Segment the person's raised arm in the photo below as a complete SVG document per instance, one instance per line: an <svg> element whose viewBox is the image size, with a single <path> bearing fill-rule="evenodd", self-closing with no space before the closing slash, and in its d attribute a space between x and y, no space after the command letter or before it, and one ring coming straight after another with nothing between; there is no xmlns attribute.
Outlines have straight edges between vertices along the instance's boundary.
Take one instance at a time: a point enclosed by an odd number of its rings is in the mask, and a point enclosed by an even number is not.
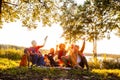
<svg viewBox="0 0 120 80"><path fill-rule="evenodd" d="M44 40L43 46L45 46L47 38L49 37L47 35Z"/></svg>
<svg viewBox="0 0 120 80"><path fill-rule="evenodd" d="M58 55L58 49L59 45L56 45L55 55Z"/></svg>
<svg viewBox="0 0 120 80"><path fill-rule="evenodd" d="M43 45L38 46L38 48L41 48L45 46L46 42L48 36L46 36L44 40L44 41Z"/></svg>
<svg viewBox="0 0 120 80"><path fill-rule="evenodd" d="M81 49L80 52L80 53L84 53L83 52L85 48L85 37L83 40L83 44Z"/></svg>

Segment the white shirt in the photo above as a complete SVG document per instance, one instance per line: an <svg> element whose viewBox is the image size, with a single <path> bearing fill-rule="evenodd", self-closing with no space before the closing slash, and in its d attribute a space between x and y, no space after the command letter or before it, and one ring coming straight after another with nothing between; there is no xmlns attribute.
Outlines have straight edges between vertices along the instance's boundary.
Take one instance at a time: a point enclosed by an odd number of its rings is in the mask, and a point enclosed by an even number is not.
<svg viewBox="0 0 120 80"><path fill-rule="evenodd" d="M77 53L77 63L80 63L81 61L81 59L79 55Z"/></svg>

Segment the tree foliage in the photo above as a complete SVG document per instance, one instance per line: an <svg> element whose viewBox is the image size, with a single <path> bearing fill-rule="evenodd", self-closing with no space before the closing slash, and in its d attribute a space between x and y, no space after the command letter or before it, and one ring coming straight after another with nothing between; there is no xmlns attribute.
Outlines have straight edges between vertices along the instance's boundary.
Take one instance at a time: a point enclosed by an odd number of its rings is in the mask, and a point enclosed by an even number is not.
<svg viewBox="0 0 120 80"><path fill-rule="evenodd" d="M9 1L11 0L1 0L0 3L0 27L2 27L3 22L12 22L16 20L17 19L19 19L18 13L16 9L17 4L16 6L16 4L13 4Z"/></svg>
<svg viewBox="0 0 120 80"><path fill-rule="evenodd" d="M0 25L1 27L4 22L13 22L17 20L19 20L22 22L23 26L30 28L36 28L38 22L42 22L44 26L45 25L49 25L49 26L53 23L60 23L63 28L64 32L64 37L66 37L66 39L69 39L74 42L81 36L85 35L88 36L88 40L90 41L94 39L92 38L100 39L104 39L102 38L106 37L106 33L109 33L113 31L113 30L117 30L117 35L120 31L120 4L119 0L86 0L84 4L82 5L78 5L73 1L75 0L1 0L0 3Z"/></svg>
<svg viewBox="0 0 120 80"><path fill-rule="evenodd" d="M104 38L106 37L110 38L110 36L109 35L105 35L113 31L114 30L118 29L118 31L120 27L119 23L120 23L119 19L120 20L118 16L120 12L119 7L120 7L119 4L120 2L115 1L111 0L112 1L108 0L96 0L90 1L92 0L88 0L83 4L85 5L80 5L78 6L74 3L73 2L71 6L71 7L68 8L68 4L69 5L72 3L67 3L64 7L64 10L62 10L63 14L62 13L60 20L61 18L60 22L61 20L61 25L63 26L65 34L65 36L67 39L71 39L73 42L77 40L80 36L86 35L88 36L88 40L91 41L94 39L94 38L99 40Z"/></svg>
<svg viewBox="0 0 120 80"><path fill-rule="evenodd" d="M0 12L1 19L0 17L1 21L1 26L2 24L2 23L7 22L12 22L18 20L20 20L22 22L23 26L30 28L35 28L37 27L37 23L41 21L43 24L44 25L48 25L50 26L53 22L57 22L54 20L53 21L53 17L56 17L57 19L57 12L58 14L57 8L54 3L55 3L54 0L43 0L45 1L41 0L1 0L2 2L0 7L1 11L0 9L1 13Z"/></svg>
<svg viewBox="0 0 120 80"><path fill-rule="evenodd" d="M31 28L31 27L36 28L37 27L36 23L41 21L44 25L49 25L50 26L52 22L53 24L53 16L56 16L57 10L56 12L56 8L54 4L53 0L44 0L44 2L40 2L39 0L31 0L28 2L21 2L21 4L20 9L21 9L20 13L22 20L23 26L25 26Z"/></svg>

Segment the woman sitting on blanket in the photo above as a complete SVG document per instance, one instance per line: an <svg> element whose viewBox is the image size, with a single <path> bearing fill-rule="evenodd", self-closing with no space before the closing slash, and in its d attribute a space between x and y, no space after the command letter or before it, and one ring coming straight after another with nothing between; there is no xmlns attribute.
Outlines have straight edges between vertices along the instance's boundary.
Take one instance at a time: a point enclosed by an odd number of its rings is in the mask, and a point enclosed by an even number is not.
<svg viewBox="0 0 120 80"><path fill-rule="evenodd" d="M68 64L68 61L71 65L71 67L76 68L78 68L83 69L85 64L87 68L88 71L89 67L87 61L84 55L83 56L83 52L85 48L85 40L84 38L82 47L79 51L79 46L77 45L72 45L70 51L70 53L68 57L64 56L62 57L62 61L63 61L65 65Z"/></svg>
<svg viewBox="0 0 120 80"><path fill-rule="evenodd" d="M59 45L59 50L56 50L56 52L58 56L58 65L62 67L63 66L65 66L63 64L62 57L66 55L67 54L67 50L65 49L66 47L66 45L62 43L60 44Z"/></svg>

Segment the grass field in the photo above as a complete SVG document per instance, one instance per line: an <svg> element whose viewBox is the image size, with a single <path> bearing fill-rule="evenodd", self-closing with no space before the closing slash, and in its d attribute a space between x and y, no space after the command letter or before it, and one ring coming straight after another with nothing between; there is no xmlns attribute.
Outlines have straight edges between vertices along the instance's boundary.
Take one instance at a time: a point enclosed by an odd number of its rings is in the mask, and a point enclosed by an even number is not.
<svg viewBox="0 0 120 80"><path fill-rule="evenodd" d="M77 80L75 79L86 80L120 80L120 70L118 69L93 69L89 71L83 70L85 71L77 70L78 69L67 70L52 68L43 68L33 67L32 69L28 69L28 67L21 67L20 69L19 64L20 61L18 60L11 60L4 58L0 58L0 80L39 80L43 79L54 80L52 79L56 80L56 79L58 80L63 79L61 80L66 79L73 79Z"/></svg>
<svg viewBox="0 0 120 80"><path fill-rule="evenodd" d="M5 69L12 68L20 66L19 65L20 60L16 60L16 61L5 58L0 58L0 69Z"/></svg>
<svg viewBox="0 0 120 80"><path fill-rule="evenodd" d="M89 61L89 63L90 71L85 71L87 70L82 71L78 69L65 70L60 68L46 68L34 67L30 69L27 67L19 67L20 60L22 55L24 54L23 52L23 48L21 48L13 46L8 48L8 46L3 46L2 44L0 51L0 80L62 80L66 79L71 80L120 80L120 62L118 58L115 58L111 61L107 60L107 56L106 56L102 58L106 61L102 62L97 59L91 58L94 60ZM102 64L102 68L101 66Z"/></svg>

